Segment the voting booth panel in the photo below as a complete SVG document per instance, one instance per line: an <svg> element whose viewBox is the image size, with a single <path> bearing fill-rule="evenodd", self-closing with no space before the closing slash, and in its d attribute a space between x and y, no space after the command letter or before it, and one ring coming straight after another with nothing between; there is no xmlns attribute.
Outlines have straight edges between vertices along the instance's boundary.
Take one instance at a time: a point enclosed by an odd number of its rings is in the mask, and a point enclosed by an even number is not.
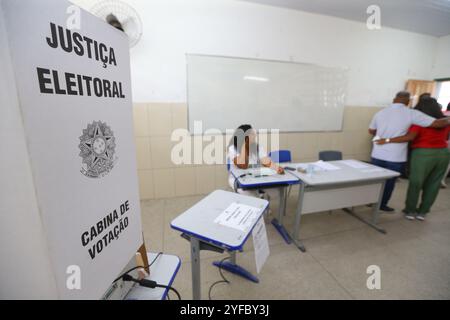
<svg viewBox="0 0 450 320"><path fill-rule="evenodd" d="M139 196L133 132L128 39L124 33L66 1L38 0L23 1L3 0L1 4L6 28L20 106L40 216L46 237L59 298L70 299L94 299L101 298L114 279L130 260L142 243Z"/></svg>

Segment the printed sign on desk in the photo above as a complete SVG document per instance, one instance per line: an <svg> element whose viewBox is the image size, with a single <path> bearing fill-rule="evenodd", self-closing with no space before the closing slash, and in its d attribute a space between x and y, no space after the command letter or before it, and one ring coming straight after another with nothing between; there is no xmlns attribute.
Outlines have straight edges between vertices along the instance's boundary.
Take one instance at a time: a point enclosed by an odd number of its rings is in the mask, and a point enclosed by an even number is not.
<svg viewBox="0 0 450 320"><path fill-rule="evenodd" d="M21 1L5 0L3 6L10 50L27 141L28 150L41 217L46 234L60 299L96 299L101 297L114 279L134 255L142 242L138 185L133 132L128 39L125 34L86 12L73 7L71 3L64 1L38 0ZM81 288L70 284L70 276L79 269ZM72 23L78 19L79 25Z"/></svg>
<svg viewBox="0 0 450 320"><path fill-rule="evenodd" d="M252 233L254 248L257 273L261 273L260 272L268 257L269 257L270 251L268 240L267 233L265 226L264 217L261 218L257 223L254 228Z"/></svg>

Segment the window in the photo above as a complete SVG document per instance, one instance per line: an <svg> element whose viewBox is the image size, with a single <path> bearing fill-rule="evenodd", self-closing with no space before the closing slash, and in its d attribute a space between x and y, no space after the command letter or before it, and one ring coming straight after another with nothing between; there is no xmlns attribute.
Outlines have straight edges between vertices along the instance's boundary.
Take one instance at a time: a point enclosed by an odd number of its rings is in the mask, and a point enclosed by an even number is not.
<svg viewBox="0 0 450 320"><path fill-rule="evenodd" d="M450 79L446 81L442 81L438 82L437 89L437 98L438 102L442 105L443 109L443 111L446 111L448 106L450 102Z"/></svg>

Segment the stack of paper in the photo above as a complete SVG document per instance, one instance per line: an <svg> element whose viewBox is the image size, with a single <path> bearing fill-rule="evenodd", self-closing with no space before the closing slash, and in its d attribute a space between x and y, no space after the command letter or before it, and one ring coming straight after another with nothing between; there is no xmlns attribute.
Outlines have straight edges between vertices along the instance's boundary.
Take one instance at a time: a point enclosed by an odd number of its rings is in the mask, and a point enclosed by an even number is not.
<svg viewBox="0 0 450 320"><path fill-rule="evenodd" d="M321 160L318 161L314 163L314 165L317 168L319 168L325 171L330 171L339 170L340 168L332 164L325 162Z"/></svg>
<svg viewBox="0 0 450 320"><path fill-rule="evenodd" d="M351 167L357 169L365 169L370 168L370 166L362 162L354 160L345 160L341 162Z"/></svg>

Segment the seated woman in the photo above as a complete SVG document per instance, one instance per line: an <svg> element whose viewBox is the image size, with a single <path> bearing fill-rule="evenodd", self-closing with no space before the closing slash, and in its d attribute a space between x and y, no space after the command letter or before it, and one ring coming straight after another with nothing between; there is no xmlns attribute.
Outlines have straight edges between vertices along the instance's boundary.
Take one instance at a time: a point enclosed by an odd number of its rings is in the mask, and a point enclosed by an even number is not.
<svg viewBox="0 0 450 320"><path fill-rule="evenodd" d="M450 159L450 153L448 147L447 141L449 137L450 130L449 126L441 129L425 128L419 126L413 125L407 134L403 136L389 139L381 139L375 142L379 144L392 143L399 143L412 141L411 146L412 150L411 157L411 163L407 195L404 212L406 218L410 220L417 219L423 221L426 215L430 210L439 192L440 184L447 169ZM434 98L424 98L416 107L416 109L428 115L438 119L446 117L442 112L441 107ZM418 207L419 198L421 191L421 203Z"/></svg>
<svg viewBox="0 0 450 320"><path fill-rule="evenodd" d="M284 174L284 169L275 164L267 155L263 147L258 144L256 132L250 125L246 124L238 127L235 131L229 143L227 157L231 168L236 167L240 169L246 169L254 167L261 167L261 166L273 169L279 174ZM229 185L238 193L255 196L259 196L265 193L270 196L275 195L278 189L250 190L244 190L240 188L236 188L236 178L229 172Z"/></svg>

